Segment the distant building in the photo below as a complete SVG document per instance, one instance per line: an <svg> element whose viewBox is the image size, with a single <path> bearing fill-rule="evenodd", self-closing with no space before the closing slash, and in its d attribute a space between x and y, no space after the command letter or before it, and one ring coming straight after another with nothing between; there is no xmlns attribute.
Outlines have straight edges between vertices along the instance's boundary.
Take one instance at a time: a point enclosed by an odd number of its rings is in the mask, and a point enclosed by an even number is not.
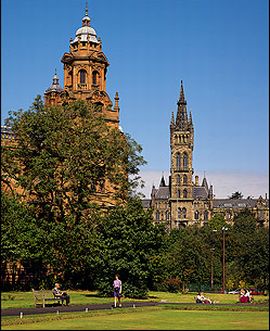
<svg viewBox="0 0 270 331"><path fill-rule="evenodd" d="M171 164L169 180L167 186L163 175L158 188L153 186L150 199L143 199L142 201L144 208L153 210L153 218L156 223L162 222L166 224L169 229L172 229L194 224L204 225L216 214L222 214L228 223L232 223L235 217L238 213L246 208L252 212L260 226L269 226L269 200L265 194L265 199L261 196L257 199L215 199L213 191L213 186L208 184L205 175L200 185L199 183L199 177L195 175L195 181L193 181L193 160L194 130L191 112L188 117L187 108L187 104L184 93L183 82L181 81L180 95L177 104L177 112L176 119L173 112L170 125L170 136Z"/></svg>
<svg viewBox="0 0 270 331"><path fill-rule="evenodd" d="M44 102L45 106L63 105L76 100L85 100L97 116L102 115L109 126L122 130L119 124L119 99L118 92L115 92L114 105L106 91L107 69L109 65L108 60L102 50L102 43L95 30L90 24L90 18L88 15L88 7L86 7L85 14L82 20L82 26L76 30L75 37L70 39L69 46L69 52L64 53L61 61L64 65L64 87L60 87L59 78L56 72L53 77L51 86L44 91ZM93 200L103 206L111 206L115 204L114 195L115 189L111 187L109 180L105 179L102 187L95 192ZM16 147L16 138L9 127L1 126L1 144L3 148ZM22 191L11 181L10 185L3 185L2 189L6 191L16 188L17 191Z"/></svg>

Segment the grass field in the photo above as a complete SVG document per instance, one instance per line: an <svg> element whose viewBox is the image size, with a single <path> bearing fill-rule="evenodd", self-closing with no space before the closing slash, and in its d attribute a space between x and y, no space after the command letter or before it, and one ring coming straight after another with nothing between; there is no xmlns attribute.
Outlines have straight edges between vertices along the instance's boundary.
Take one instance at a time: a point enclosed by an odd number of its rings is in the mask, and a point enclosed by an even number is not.
<svg viewBox="0 0 270 331"><path fill-rule="evenodd" d="M142 308L125 308L121 310L103 311L83 313L71 313L59 315L33 316L25 317L22 321L17 317L2 319L2 330L135 330L232 330L269 330L269 315L267 311L241 311L191 310L191 311L161 307L146 307Z"/></svg>
<svg viewBox="0 0 270 331"><path fill-rule="evenodd" d="M259 305L237 305L238 296L229 294L205 294L215 301L229 305L193 305L195 293L182 294L178 293L158 292L149 292L149 298L141 301L148 301L165 302L162 305L153 307L121 308L123 309L83 312L77 313L71 312L67 313L25 316L21 320L18 316L14 317L2 316L1 323L2 330L120 330L204 330L269 330L269 315L268 296L255 296L255 302ZM2 299L1 301L2 309L11 308L21 308L34 307L33 292L5 292L1 294ZM96 292L80 291L69 291L71 298L71 304L85 304L108 303L112 303L112 298L108 298L98 297ZM123 303L135 300L127 298L123 298ZM177 303L185 304L180 306Z"/></svg>
<svg viewBox="0 0 270 331"><path fill-rule="evenodd" d="M1 292L1 303L2 309L11 308L27 308L34 307L33 293L31 291L27 292ZM194 303L194 297L197 293L191 292L186 294L176 293L162 292L158 292L150 291L147 299L141 300L136 300L128 298L123 297L123 302L138 301L151 301L160 302L161 300L166 302L185 303ZM97 296L97 292L89 291L67 291L70 295L71 299L71 304L97 304L108 303L112 302L112 298L106 297L101 297ZM238 295L228 294L219 294L213 293L210 294L206 293L206 296L208 296L213 300L217 302L230 304L238 302ZM255 302L262 302L268 300L268 296L254 296Z"/></svg>

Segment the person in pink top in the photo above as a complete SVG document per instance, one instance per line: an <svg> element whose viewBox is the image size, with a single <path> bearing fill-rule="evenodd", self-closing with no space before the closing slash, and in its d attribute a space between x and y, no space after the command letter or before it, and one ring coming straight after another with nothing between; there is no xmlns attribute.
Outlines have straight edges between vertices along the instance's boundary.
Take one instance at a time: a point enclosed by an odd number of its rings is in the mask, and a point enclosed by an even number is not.
<svg viewBox="0 0 270 331"><path fill-rule="evenodd" d="M117 300L118 302L118 307L122 307L121 302L122 285L122 281L119 279L119 275L117 273L115 276L115 279L113 283L114 294L113 292L114 298L114 308L116 308L117 304Z"/></svg>

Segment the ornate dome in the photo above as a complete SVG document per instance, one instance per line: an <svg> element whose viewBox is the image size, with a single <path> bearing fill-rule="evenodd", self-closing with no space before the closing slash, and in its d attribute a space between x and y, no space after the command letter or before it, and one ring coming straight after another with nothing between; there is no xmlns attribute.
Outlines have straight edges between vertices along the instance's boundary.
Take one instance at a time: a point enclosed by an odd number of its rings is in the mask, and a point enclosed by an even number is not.
<svg viewBox="0 0 270 331"><path fill-rule="evenodd" d="M59 93L63 91L63 90L60 85L59 82L59 78L57 74L56 75L56 71L53 77L53 80L52 85L45 91L45 95L46 94L50 92L57 92Z"/></svg>
<svg viewBox="0 0 270 331"><path fill-rule="evenodd" d="M83 26L76 31L76 36L74 40L70 43L74 43L76 42L80 39L81 42L86 41L88 41L88 37L91 42L99 43L98 39L97 41L97 36L96 32L92 27L88 26Z"/></svg>
<svg viewBox="0 0 270 331"><path fill-rule="evenodd" d="M76 35L75 39L70 43L72 44L79 41L79 40L82 42L87 42L88 40L95 43L99 43L96 32L90 25L90 18L88 15L88 9L86 9L86 11L85 15L82 19L82 27L81 27L76 31Z"/></svg>

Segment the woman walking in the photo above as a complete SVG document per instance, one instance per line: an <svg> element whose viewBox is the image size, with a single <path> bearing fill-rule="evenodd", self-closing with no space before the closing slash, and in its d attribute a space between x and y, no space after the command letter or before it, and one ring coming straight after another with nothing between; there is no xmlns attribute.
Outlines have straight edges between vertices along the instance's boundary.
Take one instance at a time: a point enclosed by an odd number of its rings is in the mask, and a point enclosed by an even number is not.
<svg viewBox="0 0 270 331"><path fill-rule="evenodd" d="M117 273L115 276L115 279L113 283L114 295L114 308L116 308L117 304L117 300L118 302L118 307L122 307L121 302L122 285L122 281L119 279L119 275Z"/></svg>

